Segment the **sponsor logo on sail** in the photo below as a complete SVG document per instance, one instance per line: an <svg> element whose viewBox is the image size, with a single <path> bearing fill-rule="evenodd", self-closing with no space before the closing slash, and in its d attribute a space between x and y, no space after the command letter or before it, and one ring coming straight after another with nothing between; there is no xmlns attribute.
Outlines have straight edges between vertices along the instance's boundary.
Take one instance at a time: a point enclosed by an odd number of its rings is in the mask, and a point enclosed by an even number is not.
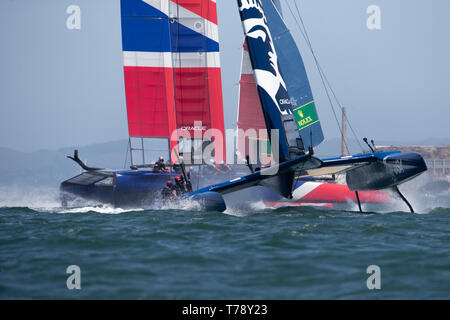
<svg viewBox="0 0 450 320"><path fill-rule="evenodd" d="M301 130L319 121L317 113L315 107L314 101L312 101L308 103L295 109L294 110L294 117L296 121L298 129Z"/></svg>
<svg viewBox="0 0 450 320"><path fill-rule="evenodd" d="M291 97L290 99L279 99L280 106L281 105L289 105L296 106L297 104L297 100L295 98Z"/></svg>
<svg viewBox="0 0 450 320"><path fill-rule="evenodd" d="M186 131L206 131L206 126L183 126L182 128L181 126L179 130Z"/></svg>

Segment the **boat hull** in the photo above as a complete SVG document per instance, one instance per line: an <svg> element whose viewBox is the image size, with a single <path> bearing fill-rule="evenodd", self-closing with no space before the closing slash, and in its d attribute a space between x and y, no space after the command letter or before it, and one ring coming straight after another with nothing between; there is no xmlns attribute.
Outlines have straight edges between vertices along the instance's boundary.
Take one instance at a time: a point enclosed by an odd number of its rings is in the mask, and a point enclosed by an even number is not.
<svg viewBox="0 0 450 320"><path fill-rule="evenodd" d="M346 175L346 180L350 190L360 191L369 190L379 190L393 187L410 180L414 178L427 170L426 164L423 158L419 154L413 153L404 153L398 152L386 155L382 160L370 163L351 170Z"/></svg>
<svg viewBox="0 0 450 320"><path fill-rule="evenodd" d="M101 172L95 173L84 173L63 182L60 187L60 197L63 206L76 207L80 206L104 204L122 208L159 208L167 205L162 198L161 191L166 185L167 180L173 180L178 173L155 173L149 170L126 170L122 171L111 171L106 174ZM293 199L288 200L264 186L255 186L219 197L215 194L205 196L205 199L187 199L203 203L201 207L208 210L221 211L223 198L229 208L247 210L253 207L255 203L263 203L267 206L277 206L281 204L294 205L298 203L307 204L334 203L345 204L356 201L354 192L350 191L347 186L333 183L327 183L304 180L297 180L293 187ZM209 171L191 174L191 180L194 190L213 184L233 179L242 175L247 168L235 167L231 174L226 174ZM384 204L393 202L388 194L378 191L369 191L361 194L362 203Z"/></svg>

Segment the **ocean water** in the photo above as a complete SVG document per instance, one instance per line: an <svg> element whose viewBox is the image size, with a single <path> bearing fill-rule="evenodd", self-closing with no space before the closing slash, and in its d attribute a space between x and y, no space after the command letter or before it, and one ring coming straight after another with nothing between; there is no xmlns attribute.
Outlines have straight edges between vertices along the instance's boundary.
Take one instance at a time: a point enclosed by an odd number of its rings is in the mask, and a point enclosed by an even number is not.
<svg viewBox="0 0 450 320"><path fill-rule="evenodd" d="M401 211L369 213L313 207L293 207L270 209L258 203L251 211L202 212L175 209L130 211L105 207L59 208L58 203L41 199L32 203L25 201L22 207L16 200L7 202L4 197L0 202L0 299L420 299L450 298L450 209L444 207L424 208L419 215ZM68 278L67 266L79 265L81 290L69 290L66 283ZM367 268L372 265L379 266L381 289L369 290L367 286Z"/></svg>

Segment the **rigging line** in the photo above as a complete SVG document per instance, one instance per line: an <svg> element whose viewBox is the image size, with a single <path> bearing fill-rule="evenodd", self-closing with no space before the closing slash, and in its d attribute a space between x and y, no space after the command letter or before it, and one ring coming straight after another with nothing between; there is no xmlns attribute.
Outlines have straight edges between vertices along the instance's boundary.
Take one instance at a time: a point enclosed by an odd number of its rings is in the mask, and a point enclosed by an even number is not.
<svg viewBox="0 0 450 320"><path fill-rule="evenodd" d="M304 36L312 53L317 65L319 72L321 72L325 80L327 85L340 109L341 109L341 114L343 109L342 105L336 95L325 73L318 60L314 50L313 49L307 30L302 17L300 11L298 7L297 2L294 2L297 12L299 18L301 22L304 32ZM363 151L363 149L351 124L347 116L348 115L344 115L356 141L357 141L361 148Z"/></svg>
<svg viewBox="0 0 450 320"><path fill-rule="evenodd" d="M178 62L179 66L178 70L179 82L180 91L181 117L181 121L184 126L184 102L183 95L184 97L183 78L182 62L181 55L181 51L180 34L181 30L180 25L181 25L180 18L180 7L179 0L177 0L176 5L177 3L177 16L176 20L177 24L177 37L176 44L178 48ZM174 68L175 75L177 75L176 68ZM175 103L177 99L175 92ZM177 90L175 86L174 91Z"/></svg>
<svg viewBox="0 0 450 320"><path fill-rule="evenodd" d="M319 72L319 74L321 77L324 88L328 96L329 96L328 90L330 90L333 96L342 112L342 106L337 98L337 97L327 78L325 73L318 60L313 49L308 35L302 19L298 9L297 4L296 5L298 13L303 25L304 31L302 29L298 21L291 8L290 4L286 1L288 8L296 23L298 28L308 45L312 54ZM334 104L329 97L328 98L329 102L333 112L336 122L338 125L339 130L342 135L341 127L334 108ZM349 121L349 126L352 132L354 137L362 151L364 150L352 126ZM348 119L347 115L345 119Z"/></svg>
<svg viewBox="0 0 450 320"><path fill-rule="evenodd" d="M342 113L343 107L333 89L323 69L319 63L314 51L306 28L298 7L297 2L294 2L296 9L304 30L304 34L306 35L306 39L310 48L311 52L312 52L317 64L320 69L329 88ZM364 150L355 132L347 115L345 114L344 116L350 128L355 139L358 143L362 151L363 150Z"/></svg>
<svg viewBox="0 0 450 320"><path fill-rule="evenodd" d="M169 9L168 24L169 29L168 31L168 35L170 46L170 59L171 65L172 79L173 93L172 91L173 97L173 111L175 118L175 129L174 127L175 134L175 138L177 143L174 147L174 150L178 145L178 116L177 109L178 105L176 97L176 85L177 81L176 76L177 76L176 71L175 61L176 53L172 51L173 44L171 35L172 29L172 25L175 21L171 22L173 18L170 17L170 7L169 0L167 0L167 4ZM173 163L172 158L172 151L170 147L171 139L174 132L168 132L169 148L168 150L170 163ZM169 105L168 98L166 100L167 105ZM166 88L166 97L167 97L167 86ZM165 56L163 59L166 60ZM178 42L175 44L178 45ZM162 37L161 40L162 42Z"/></svg>
<svg viewBox="0 0 450 320"><path fill-rule="evenodd" d="M128 150L131 145L130 146L130 142L127 143L126 153L125 160L123 168L125 169L126 168L126 164L128 159Z"/></svg>
<svg viewBox="0 0 450 320"><path fill-rule="evenodd" d="M138 99L137 99L139 118L139 131L140 135L143 135L143 110L142 112L143 107L142 96L142 92L141 87L142 83L139 71L136 69L134 73L135 75L135 80L137 85L136 88ZM139 65L137 55L135 55L135 59L136 65ZM128 124L130 127L130 119L127 112ZM131 147L131 141L130 144L130 153L132 152ZM127 107L128 109L128 104Z"/></svg>
<svg viewBox="0 0 450 320"><path fill-rule="evenodd" d="M175 107L175 118L177 134L177 142L178 140L178 126L179 122L184 123L183 118L183 91L182 80L181 59L180 36L180 26L179 1L177 0L175 4L176 4L176 17L170 17L170 11L169 14L169 39L171 46L171 52L170 50L172 65L173 99ZM173 43L171 33L172 29L172 25L176 23L176 25L173 29L177 33ZM178 94L180 97L180 103L178 103L177 98ZM177 49L172 51L173 44ZM177 96L177 85L180 88ZM178 117L179 110L181 115L182 116ZM169 3L169 11L171 7ZM170 4L170 0L166 0L169 2ZM169 133L170 135L173 133Z"/></svg>
<svg viewBox="0 0 450 320"><path fill-rule="evenodd" d="M322 68L321 68L317 58L310 42L303 23L302 21L303 29L300 25L296 17L293 12L291 7L289 3L286 0L286 2L291 13L303 37L307 43L308 47L309 47L313 57L321 79L323 85L334 116L336 122L338 126L338 128L342 136L342 128L339 122L336 112L334 104L330 96L329 87L328 89L326 78Z"/></svg>
<svg viewBox="0 0 450 320"><path fill-rule="evenodd" d="M323 69L320 65L318 60L313 49L308 33L300 12L297 2L294 1L297 13L303 27L305 38L317 64L318 67L322 73L327 84L335 100L342 112L343 107L333 89ZM350 128L355 139L358 143L362 151L363 150L364 150L360 142L354 129L349 120L347 115L344 115L347 122Z"/></svg>
<svg viewBox="0 0 450 320"><path fill-rule="evenodd" d="M212 117L211 119L212 112L211 108L212 104L210 90L210 84L211 86L209 75L210 77L208 66L208 59L207 40L206 25L207 19L203 18L201 21L202 28L202 35L204 36L203 41L203 46L200 57L203 55L204 63L204 84L206 89L207 95L207 102L203 101L201 120L204 121L205 109L208 116L209 122L208 124L211 129L212 127ZM210 18L210 7L211 6L207 5L207 11L206 16ZM202 3L202 13L204 8ZM214 145L214 153L215 151L215 143ZM213 143L212 138L210 143ZM219 39L218 43L219 45Z"/></svg>
<svg viewBox="0 0 450 320"><path fill-rule="evenodd" d="M339 123L339 121L329 92L325 82L324 77L321 71L321 68L319 67L317 59L309 43L305 34L296 18L288 1L286 0L286 3L289 9L289 10L295 21L297 26L308 45L310 49L316 64L316 66L319 72L319 74L327 96L329 102L335 119L338 126L338 128L342 136L342 129Z"/></svg>
<svg viewBox="0 0 450 320"><path fill-rule="evenodd" d="M328 86L333 95L335 100L342 112L343 108L342 104L339 101L336 95L327 78L323 70L319 64L319 66L321 69ZM358 143L360 148L364 151L364 149L358 138L356 133L352 126L347 114L344 114L345 119L355 139Z"/></svg>

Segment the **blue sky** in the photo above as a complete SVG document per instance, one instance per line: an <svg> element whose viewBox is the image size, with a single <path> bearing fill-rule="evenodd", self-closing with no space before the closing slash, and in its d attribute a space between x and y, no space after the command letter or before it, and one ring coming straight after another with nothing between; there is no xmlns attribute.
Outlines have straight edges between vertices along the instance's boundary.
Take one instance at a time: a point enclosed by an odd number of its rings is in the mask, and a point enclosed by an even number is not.
<svg viewBox="0 0 450 320"><path fill-rule="evenodd" d="M2 46L0 53L0 146L29 151L95 143L127 138L127 129L123 81L119 0L2 0L0 4L0 34ZM347 107L349 117L356 132L361 136L371 136L377 141L418 141L435 137L450 137L450 37L449 0L339 0L297 0L318 58L342 103ZM236 118L241 45L243 40L242 30L235 0L218 0L225 116L225 127L232 128ZM312 58L285 5L286 0L281 0L286 20L296 39L305 61L326 139L337 137L339 133ZM66 8L72 4L80 6L82 11L81 30L68 30L66 26ZM381 30L369 30L366 25L368 5L378 5L381 10Z"/></svg>

